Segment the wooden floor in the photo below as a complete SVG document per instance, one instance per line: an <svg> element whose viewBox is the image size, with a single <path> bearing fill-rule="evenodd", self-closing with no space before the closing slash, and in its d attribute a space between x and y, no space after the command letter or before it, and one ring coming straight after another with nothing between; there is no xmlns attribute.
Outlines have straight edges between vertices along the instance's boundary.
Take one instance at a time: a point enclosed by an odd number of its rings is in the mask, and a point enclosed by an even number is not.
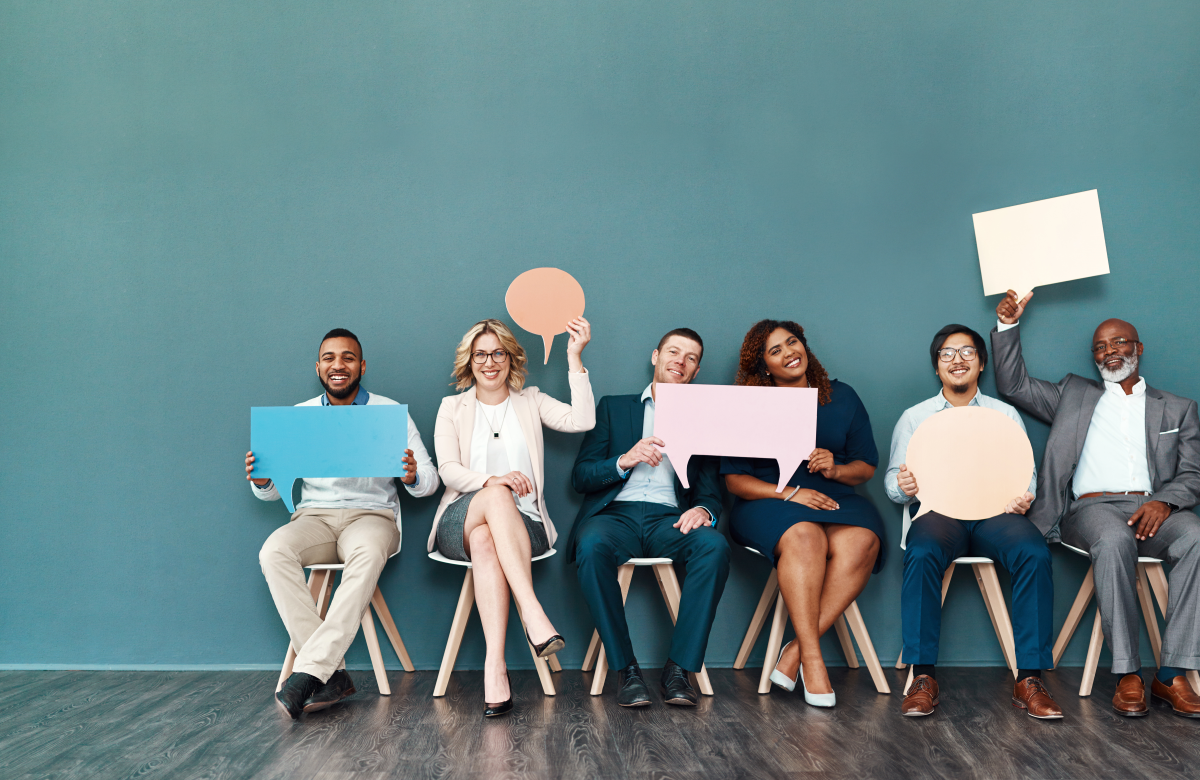
<svg viewBox="0 0 1200 780"><path fill-rule="evenodd" d="M336 708L293 722L274 705L272 672L0 672L0 778L331 778L361 780L380 778L654 778L991 778L1200 777L1200 721L1177 718L1162 704L1153 704L1149 717L1129 720L1111 713L1112 683L1102 674L1090 699L1078 699L1079 669L1062 669L1045 678L1067 716L1062 722L1037 722L1010 705L1011 680L1002 668L938 670L944 694L937 714L913 720L898 715L900 695L877 695L865 670L831 669L839 705L831 711L807 707L800 694L756 694L758 671L710 670L716 695L693 710L660 705L631 712L615 706L612 676L604 697L587 695L589 675L568 671L555 675L559 696L543 697L534 671L512 673L518 709L507 718L483 721L481 673L456 673L445 699L430 698L436 672L391 673L393 696L379 697L370 671L353 673L360 692ZM902 673L889 670L899 690Z"/></svg>

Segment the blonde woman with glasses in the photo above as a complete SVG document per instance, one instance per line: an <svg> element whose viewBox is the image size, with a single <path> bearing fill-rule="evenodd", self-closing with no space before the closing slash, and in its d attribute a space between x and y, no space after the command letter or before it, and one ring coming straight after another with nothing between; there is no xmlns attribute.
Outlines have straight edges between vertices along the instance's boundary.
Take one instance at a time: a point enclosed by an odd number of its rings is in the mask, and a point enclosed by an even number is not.
<svg viewBox="0 0 1200 780"><path fill-rule="evenodd" d="M525 351L505 324L492 318L478 322L464 335L456 351L453 377L460 394L444 398L437 416L434 439L438 470L446 488L436 513L427 548L454 560L469 560L473 563L476 599L487 646L484 668L485 716L503 715L513 707L504 654L510 592L519 605L532 644L541 658L559 652L565 645L537 599L531 582L531 559L550 550L557 535L544 503L543 426L562 432L586 432L595 426L595 408L589 376L580 357L590 338L590 324L582 316L567 323L569 338L567 350L571 404L562 403L533 387L524 387L527 360Z"/></svg>

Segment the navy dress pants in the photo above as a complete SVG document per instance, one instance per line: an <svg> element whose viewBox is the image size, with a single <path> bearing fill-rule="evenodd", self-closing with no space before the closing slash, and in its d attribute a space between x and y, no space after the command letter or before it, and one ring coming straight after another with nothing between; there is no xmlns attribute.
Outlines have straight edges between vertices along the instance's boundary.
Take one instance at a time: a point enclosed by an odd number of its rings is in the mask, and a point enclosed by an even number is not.
<svg viewBox="0 0 1200 780"><path fill-rule="evenodd" d="M668 657L687 671L698 672L702 666L710 630L729 571L729 548L725 536L714 528L703 526L684 534L672 525L681 517L678 508L656 503L614 501L599 514L588 518L576 533L576 561L580 583L605 649L610 668L620 670L635 660L617 576L618 568L630 559L640 557L666 557L684 565L686 574L682 584L678 618Z"/></svg>
<svg viewBox="0 0 1200 780"><path fill-rule="evenodd" d="M941 622L941 584L945 570L956 558L970 555L990 558L1010 572L1012 586L1012 619L1018 669L1048 669L1052 667L1053 593L1051 556L1043 535L1028 519L1021 515L1005 514L979 521L960 521L931 512L913 522L908 534L905 553L901 601L904 663L935 665L938 656Z"/></svg>

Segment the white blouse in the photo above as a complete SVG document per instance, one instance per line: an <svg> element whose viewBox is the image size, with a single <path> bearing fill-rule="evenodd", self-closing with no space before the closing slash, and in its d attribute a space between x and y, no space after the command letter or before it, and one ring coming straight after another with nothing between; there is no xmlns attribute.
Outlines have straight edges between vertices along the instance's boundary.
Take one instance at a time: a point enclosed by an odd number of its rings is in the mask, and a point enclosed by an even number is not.
<svg viewBox="0 0 1200 780"><path fill-rule="evenodd" d="M495 476L502 476L514 470L521 472L533 485L534 481L534 470L526 440L516 415L511 408L511 400L507 397L501 404L492 406L476 401L476 420L472 431L470 470ZM522 497L513 494L518 510L539 522L543 519L536 502L536 489Z"/></svg>

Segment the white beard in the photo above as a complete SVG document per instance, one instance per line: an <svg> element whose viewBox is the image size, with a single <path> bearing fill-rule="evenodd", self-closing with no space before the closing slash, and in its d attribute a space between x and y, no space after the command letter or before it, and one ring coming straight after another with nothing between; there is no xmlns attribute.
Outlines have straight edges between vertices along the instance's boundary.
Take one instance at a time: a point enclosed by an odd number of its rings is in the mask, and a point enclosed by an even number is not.
<svg viewBox="0 0 1200 780"><path fill-rule="evenodd" d="M1103 364L1098 364L1098 368L1101 376L1104 381L1114 383L1118 383L1131 376L1138 366L1138 356L1134 354L1129 356L1122 356L1122 363L1120 367L1114 370L1110 370L1103 366Z"/></svg>

